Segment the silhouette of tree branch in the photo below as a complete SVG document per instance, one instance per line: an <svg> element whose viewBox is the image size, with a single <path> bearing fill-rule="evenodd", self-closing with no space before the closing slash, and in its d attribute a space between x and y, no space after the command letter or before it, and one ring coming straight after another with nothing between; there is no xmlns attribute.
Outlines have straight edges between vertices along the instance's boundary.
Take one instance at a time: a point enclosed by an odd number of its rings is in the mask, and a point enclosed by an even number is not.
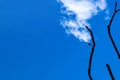
<svg viewBox="0 0 120 80"><path fill-rule="evenodd" d="M106 64L106 66L110 75L112 79L112 80L116 80L115 79L111 70L109 64Z"/></svg>
<svg viewBox="0 0 120 80"><path fill-rule="evenodd" d="M86 28L90 33L92 40L93 44L92 49L90 55L89 63L88 70L88 75L90 79L90 80L94 80L92 79L91 70L92 58L93 58L94 50L96 44L94 38L92 31L87 27L89 26L85 26Z"/></svg>
<svg viewBox="0 0 120 80"><path fill-rule="evenodd" d="M112 16L108 25L108 34L112 43L115 50L119 59L120 59L120 55L116 45L115 44L114 40L113 40L110 30L111 32L111 25L113 21L115 16L120 10L120 9L117 9L117 1L115 4L114 12Z"/></svg>

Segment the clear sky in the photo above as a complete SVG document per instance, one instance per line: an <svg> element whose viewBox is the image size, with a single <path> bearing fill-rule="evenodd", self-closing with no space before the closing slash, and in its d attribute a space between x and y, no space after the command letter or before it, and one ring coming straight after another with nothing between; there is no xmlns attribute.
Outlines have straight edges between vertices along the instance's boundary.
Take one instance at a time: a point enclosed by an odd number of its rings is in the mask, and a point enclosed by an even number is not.
<svg viewBox="0 0 120 80"><path fill-rule="evenodd" d="M64 16L60 13L61 9L60 4L55 0L1 0L0 3L0 80L89 80L88 73L87 73L89 57L90 57L90 51L92 47L76 38L72 35L66 35L65 30L60 23L61 16ZM110 20L104 20L104 16L102 12L97 16L93 17L89 21L92 27L91 28L94 34L96 43L95 52L93 57L92 68L92 75L95 80L111 80L110 76L106 67L106 64L109 64L112 70L116 80L120 80L120 60L118 60L117 56L108 36L107 31L107 25L109 21ZM120 41L119 43L120 37L120 29L119 25L120 21L120 14L117 14L114 21L112 25L112 29L111 31L116 44L120 52ZM111 17L114 8L114 4L115 0L107 0L107 2L110 14L108 15ZM116 0L118 1L118 8L120 8L120 0Z"/></svg>

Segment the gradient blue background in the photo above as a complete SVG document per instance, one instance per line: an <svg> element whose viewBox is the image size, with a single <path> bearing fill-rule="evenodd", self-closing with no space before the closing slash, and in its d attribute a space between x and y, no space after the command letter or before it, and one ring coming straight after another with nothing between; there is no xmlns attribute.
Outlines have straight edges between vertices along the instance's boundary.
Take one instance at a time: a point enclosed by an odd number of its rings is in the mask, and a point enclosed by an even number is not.
<svg viewBox="0 0 120 80"><path fill-rule="evenodd" d="M60 6L56 1L56 0L24 0L1 0L0 3L0 80L89 80L87 72L90 53L91 47L86 44L88 43L81 42L73 36L72 35L68 36L63 28L60 24L61 15L60 12ZM105 21L104 18L105 15L101 12L98 16L94 17L89 21L91 24L94 34L96 42L95 55L93 56L92 71L92 75L95 80L111 80L110 76L106 67L106 63L110 64L112 70L114 75L115 75L116 80L120 80L120 60L118 60L117 56L108 36L107 31L107 27L108 21ZM120 14L118 14L115 18L115 19L112 26L112 34L117 45L119 50L120 50ZM115 0L108 0L108 6L110 10L110 17L112 14ZM120 1L118 0L118 8L120 8Z"/></svg>

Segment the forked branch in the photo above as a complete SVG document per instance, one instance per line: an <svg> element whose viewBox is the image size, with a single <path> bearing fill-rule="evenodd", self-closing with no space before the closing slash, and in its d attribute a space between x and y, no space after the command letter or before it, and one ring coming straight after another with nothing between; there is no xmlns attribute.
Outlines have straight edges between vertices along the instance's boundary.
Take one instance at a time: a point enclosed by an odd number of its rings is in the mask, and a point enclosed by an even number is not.
<svg viewBox="0 0 120 80"><path fill-rule="evenodd" d="M94 80L92 79L91 70L92 58L93 58L94 50L96 44L95 43L94 37L92 31L87 27L89 26L85 26L86 28L89 32L91 36L93 44L92 49L90 55L88 68L88 75L90 79L90 80Z"/></svg>
<svg viewBox="0 0 120 80"><path fill-rule="evenodd" d="M113 39L110 31L111 31L111 25L113 21L115 16L120 10L120 9L117 9L117 1L115 4L114 12L112 16L108 25L108 34L112 43L115 50L119 59L120 59L120 55L117 47Z"/></svg>

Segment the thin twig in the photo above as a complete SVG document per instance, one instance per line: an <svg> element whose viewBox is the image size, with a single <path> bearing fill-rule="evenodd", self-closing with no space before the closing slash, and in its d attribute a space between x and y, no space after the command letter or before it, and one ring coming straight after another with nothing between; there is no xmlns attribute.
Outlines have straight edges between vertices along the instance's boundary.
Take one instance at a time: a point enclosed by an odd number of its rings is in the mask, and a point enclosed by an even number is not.
<svg viewBox="0 0 120 80"><path fill-rule="evenodd" d="M86 28L90 33L92 40L93 44L90 56L88 69L88 75L90 79L90 80L94 80L92 79L91 70L92 58L93 58L94 50L96 44L95 43L94 37L92 31L86 26L85 25Z"/></svg>
<svg viewBox="0 0 120 80"><path fill-rule="evenodd" d="M114 13L117 9L117 2L115 2L115 6Z"/></svg>
<svg viewBox="0 0 120 80"><path fill-rule="evenodd" d="M110 31L111 29L111 25L115 16L117 13L118 11L119 13L120 9L117 9L117 1L115 4L114 12L112 16L108 25L108 34L112 43L115 50L117 54L119 59L120 59L120 55L116 45L115 44L114 40L113 39Z"/></svg>
<svg viewBox="0 0 120 80"><path fill-rule="evenodd" d="M116 80L115 79L113 75L112 70L110 68L109 64L106 64L106 66L110 75L112 79L112 80Z"/></svg>

